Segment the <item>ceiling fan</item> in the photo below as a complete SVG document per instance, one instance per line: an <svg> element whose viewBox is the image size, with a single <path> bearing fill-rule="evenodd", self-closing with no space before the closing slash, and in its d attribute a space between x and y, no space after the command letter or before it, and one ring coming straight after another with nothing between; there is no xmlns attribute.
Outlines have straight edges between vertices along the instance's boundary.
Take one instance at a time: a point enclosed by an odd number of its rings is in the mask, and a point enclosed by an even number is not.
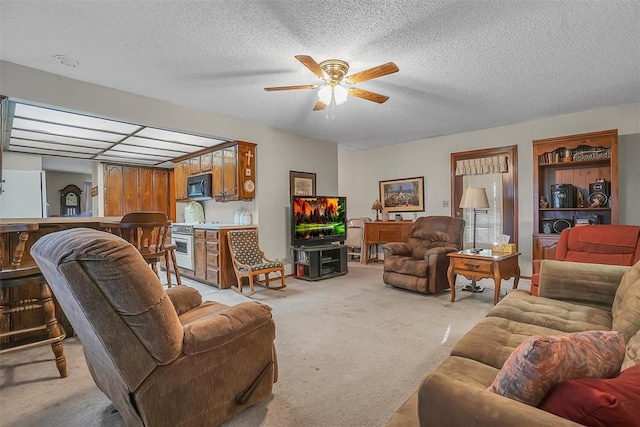
<svg viewBox="0 0 640 427"><path fill-rule="evenodd" d="M294 57L304 65L319 78L325 81L318 93L319 98L312 111L324 110L328 105L340 105L346 101L348 95L354 96L381 104L388 100L388 96L383 95L351 86L358 83L387 75L400 71L392 61L345 77L349 69L349 64L343 60L331 59L318 63L310 56L298 55ZM304 85L273 87L264 88L265 91L274 91L308 89L315 89L321 86L312 84Z"/></svg>

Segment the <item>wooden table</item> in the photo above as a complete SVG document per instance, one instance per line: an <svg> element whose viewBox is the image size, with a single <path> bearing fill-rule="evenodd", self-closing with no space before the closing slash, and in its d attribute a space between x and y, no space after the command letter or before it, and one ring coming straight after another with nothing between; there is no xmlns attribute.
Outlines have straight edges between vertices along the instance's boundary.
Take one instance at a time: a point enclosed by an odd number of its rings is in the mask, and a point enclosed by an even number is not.
<svg viewBox="0 0 640 427"><path fill-rule="evenodd" d="M381 262L378 258L376 253L376 258L370 259L369 249L370 245L374 244L394 242L407 242L410 230L414 223L413 221L377 221L373 222L364 222L363 262L367 265L370 261Z"/></svg>
<svg viewBox="0 0 640 427"><path fill-rule="evenodd" d="M515 276L513 289L516 289L520 278L520 269L518 263L519 252L515 252L511 254L504 254L494 253L490 250L483 250L477 254L469 250L449 253L450 263L447 274L449 284L451 291L451 302L455 302L455 275L460 274L470 280L476 281L485 278L493 278L495 283L494 304L498 303L502 279L508 279Z"/></svg>

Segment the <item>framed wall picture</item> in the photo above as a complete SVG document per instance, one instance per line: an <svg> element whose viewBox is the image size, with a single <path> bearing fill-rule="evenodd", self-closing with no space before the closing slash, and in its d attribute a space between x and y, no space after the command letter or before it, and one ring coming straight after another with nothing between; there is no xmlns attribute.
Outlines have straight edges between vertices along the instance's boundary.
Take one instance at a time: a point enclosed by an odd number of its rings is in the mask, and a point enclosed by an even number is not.
<svg viewBox="0 0 640 427"><path fill-rule="evenodd" d="M295 171L290 171L290 195L305 195L316 196L316 174L314 173Z"/></svg>
<svg viewBox="0 0 640 427"><path fill-rule="evenodd" d="M382 209L391 212L411 212L424 211L424 177L409 178L381 181L379 183L379 199L382 205Z"/></svg>

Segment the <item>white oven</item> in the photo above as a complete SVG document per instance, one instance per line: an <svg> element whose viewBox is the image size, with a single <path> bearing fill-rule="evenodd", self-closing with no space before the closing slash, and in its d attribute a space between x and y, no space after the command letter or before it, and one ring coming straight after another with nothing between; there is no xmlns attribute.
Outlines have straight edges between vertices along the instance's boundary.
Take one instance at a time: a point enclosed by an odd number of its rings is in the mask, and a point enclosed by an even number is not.
<svg viewBox="0 0 640 427"><path fill-rule="evenodd" d="M193 253L193 227L191 226L173 224L172 229L172 235L171 239L172 243L176 245L176 250L175 250L177 265L180 267L191 270L194 270Z"/></svg>

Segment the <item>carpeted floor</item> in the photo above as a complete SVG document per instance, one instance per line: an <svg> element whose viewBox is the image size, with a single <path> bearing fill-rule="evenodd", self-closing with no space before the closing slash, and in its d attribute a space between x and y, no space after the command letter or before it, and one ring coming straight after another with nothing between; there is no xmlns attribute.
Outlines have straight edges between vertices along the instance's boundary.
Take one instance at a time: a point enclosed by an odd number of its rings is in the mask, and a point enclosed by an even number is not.
<svg viewBox="0 0 640 427"><path fill-rule="evenodd" d="M458 291L456 302L451 304L449 292L434 296L422 295L389 287L382 282L381 267L350 263L350 272L342 277L316 282L307 282L288 277L288 287L282 291L261 290L252 298L272 306L277 329L276 343L280 377L274 388L272 397L244 411L224 425L228 427L261 426L277 427L292 426L382 426L416 387L424 374L438 365L450 351L453 344L493 306L493 282L483 281L487 288L481 295ZM96 387L86 367L80 342L76 337L64 341L69 377L65 379L58 378L50 347L45 346L6 355L0 359L0 426L123 426L124 422L106 397ZM188 283L201 290L204 298L232 305L248 300L230 290L221 291L193 282ZM511 280L503 283L502 294L511 289ZM528 288L529 282L521 279L520 288ZM457 289L467 281L459 277Z"/></svg>

